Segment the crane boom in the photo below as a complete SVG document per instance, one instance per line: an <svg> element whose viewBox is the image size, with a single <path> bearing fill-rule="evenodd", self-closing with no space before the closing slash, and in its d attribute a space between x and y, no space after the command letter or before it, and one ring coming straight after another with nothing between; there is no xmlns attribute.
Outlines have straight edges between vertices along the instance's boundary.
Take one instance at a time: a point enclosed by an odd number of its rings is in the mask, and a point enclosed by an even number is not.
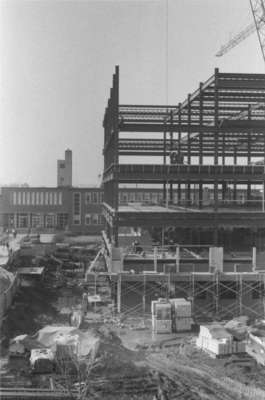
<svg viewBox="0 0 265 400"><path fill-rule="evenodd" d="M222 46L216 54L217 57L223 56L223 55L236 46L249 36L255 31L257 32L264 62L265 62L265 0L249 0L254 20L254 23L249 24L249 25L231 39L230 38L229 42Z"/></svg>
<svg viewBox="0 0 265 400"><path fill-rule="evenodd" d="M258 36L261 49L264 62L265 62L265 5L264 0L249 0L250 2L251 8L255 23L256 29Z"/></svg>
<svg viewBox="0 0 265 400"><path fill-rule="evenodd" d="M222 46L218 52L216 54L217 57L221 57L231 49L238 45L238 44L253 33L256 29L256 24L254 23L252 23L250 24L240 32L233 37L233 38L229 40L229 42Z"/></svg>

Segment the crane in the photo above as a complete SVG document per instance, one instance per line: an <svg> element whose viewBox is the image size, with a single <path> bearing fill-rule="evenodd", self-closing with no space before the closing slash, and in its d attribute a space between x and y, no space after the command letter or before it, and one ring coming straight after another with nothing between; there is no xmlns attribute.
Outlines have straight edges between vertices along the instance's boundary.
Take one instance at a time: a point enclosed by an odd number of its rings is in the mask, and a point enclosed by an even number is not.
<svg viewBox="0 0 265 400"><path fill-rule="evenodd" d="M227 44L223 45L216 55L218 57L222 56L230 50L236 46L249 36L255 31L257 32L260 45L264 62L265 62L265 0L249 0L254 20L254 23L250 24L240 32L233 37Z"/></svg>

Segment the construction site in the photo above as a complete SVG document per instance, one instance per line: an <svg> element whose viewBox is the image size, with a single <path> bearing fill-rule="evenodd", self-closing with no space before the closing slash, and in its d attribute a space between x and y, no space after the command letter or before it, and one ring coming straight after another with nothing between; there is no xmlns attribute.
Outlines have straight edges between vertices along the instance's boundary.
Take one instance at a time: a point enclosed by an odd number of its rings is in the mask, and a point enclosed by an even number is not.
<svg viewBox="0 0 265 400"><path fill-rule="evenodd" d="M104 143L103 148L104 164L102 178L103 201L102 208L104 228L100 235L81 235L68 229L40 234L38 229L4 231L0 238L0 351L0 398L7 399L89 399L192 400L265 400L265 105L265 73L223 72L216 67L211 76L196 87L183 101L174 105L123 104L121 93L126 78L121 78L122 66L116 65L110 82L105 111L102 105ZM261 54L265 63L265 5L263 0L249 0L254 22L220 49L216 56L221 56L254 32L258 35ZM74 192L73 225L81 224L81 196ZM140 190L144 193L141 202L137 196Z"/></svg>

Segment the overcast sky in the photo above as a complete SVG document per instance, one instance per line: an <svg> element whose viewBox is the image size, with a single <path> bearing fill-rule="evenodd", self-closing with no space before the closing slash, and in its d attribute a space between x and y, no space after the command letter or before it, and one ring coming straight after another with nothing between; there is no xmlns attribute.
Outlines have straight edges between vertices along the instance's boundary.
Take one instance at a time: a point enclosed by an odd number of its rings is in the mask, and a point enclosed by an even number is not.
<svg viewBox="0 0 265 400"><path fill-rule="evenodd" d="M103 135L102 121L115 64L120 64L120 103L166 104L166 0L104 0L62 1L51 0L37 1L9 0L0 2L0 56L1 80L0 115L0 184L27 182L31 185L56 185L56 160L63 157L65 148L73 149L73 184L95 184L102 169L103 161L102 157ZM215 53L232 35L253 21L248 0L168 0L168 81L169 85L168 96L169 104L176 104L197 88L200 81L205 81L213 72L216 66L223 72L255 72L264 73L264 66L256 32L222 58L216 58Z"/></svg>

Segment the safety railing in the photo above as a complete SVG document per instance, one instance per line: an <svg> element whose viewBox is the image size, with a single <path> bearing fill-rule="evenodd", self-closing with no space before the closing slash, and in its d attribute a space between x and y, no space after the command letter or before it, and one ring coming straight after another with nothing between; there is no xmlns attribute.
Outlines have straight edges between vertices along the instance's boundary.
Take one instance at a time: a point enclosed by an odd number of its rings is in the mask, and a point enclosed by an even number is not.
<svg viewBox="0 0 265 400"><path fill-rule="evenodd" d="M120 206L135 206L137 208L139 205L144 207L153 206L158 206L176 209L177 211L178 207L187 208L193 208L197 209L204 208L212 208L216 205L214 199L203 199L201 203L199 201L197 197L196 200L190 200L182 198L183 199L179 200L174 199L172 203L168 198L166 201L161 200L157 201L147 200L120 200L119 203ZM218 208L227 209L243 209L257 211L264 211L265 202L261 197L260 199L244 200L240 199L234 200L229 199L219 200L216 204Z"/></svg>
<svg viewBox="0 0 265 400"><path fill-rule="evenodd" d="M194 173L209 175L227 175L225 174L238 175L240 174L245 175L264 175L265 169L263 165L194 165L176 164L172 165L148 164L120 164L118 167L118 172L123 174L127 174L144 175L142 174L158 176L159 175L168 175L172 174L176 175L181 174L190 174Z"/></svg>

